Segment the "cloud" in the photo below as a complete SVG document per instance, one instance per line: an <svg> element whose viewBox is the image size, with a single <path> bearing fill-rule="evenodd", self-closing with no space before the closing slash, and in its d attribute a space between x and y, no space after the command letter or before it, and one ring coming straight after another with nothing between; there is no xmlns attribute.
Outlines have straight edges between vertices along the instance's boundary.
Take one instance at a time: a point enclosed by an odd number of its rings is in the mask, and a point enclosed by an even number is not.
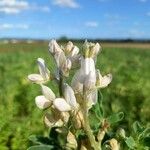
<svg viewBox="0 0 150 150"><path fill-rule="evenodd" d="M94 21L88 21L90 22L86 22L85 25L85 26L90 27L98 27L98 22Z"/></svg>
<svg viewBox="0 0 150 150"><path fill-rule="evenodd" d="M78 8L79 6L80 5L76 2L74 1L76 0L54 0L53 3L55 5L62 7L74 8Z"/></svg>
<svg viewBox="0 0 150 150"><path fill-rule="evenodd" d="M0 24L0 30L11 29L28 29L29 27L29 25L25 24L15 24L3 23L5 24Z"/></svg>
<svg viewBox="0 0 150 150"><path fill-rule="evenodd" d="M25 0L0 0L0 13L11 14L17 14L25 10L37 10L47 12L51 9L50 8L46 6L39 6L36 4L28 4L30 3Z"/></svg>

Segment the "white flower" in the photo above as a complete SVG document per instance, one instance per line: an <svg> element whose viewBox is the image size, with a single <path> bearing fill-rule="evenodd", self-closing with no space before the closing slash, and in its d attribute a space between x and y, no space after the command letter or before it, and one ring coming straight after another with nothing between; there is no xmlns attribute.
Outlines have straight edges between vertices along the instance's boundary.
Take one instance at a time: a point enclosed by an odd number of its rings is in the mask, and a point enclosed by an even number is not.
<svg viewBox="0 0 150 150"><path fill-rule="evenodd" d="M90 57L94 59L96 59L96 57L101 50L101 45L100 47L99 43L95 43L97 44L85 41L83 49L85 50L85 56L86 58Z"/></svg>
<svg viewBox="0 0 150 150"><path fill-rule="evenodd" d="M75 93L81 93L83 90L83 83L80 82L80 78L81 74L80 70L77 70L75 74L72 79L71 83L71 87L72 87Z"/></svg>
<svg viewBox="0 0 150 150"><path fill-rule="evenodd" d="M77 108L77 104L75 95L73 90L68 84L64 84L64 97L67 103L74 109L76 109Z"/></svg>
<svg viewBox="0 0 150 150"><path fill-rule="evenodd" d="M64 111L70 111L71 110L71 106L68 104L64 98L56 98L53 103L53 104L55 107L56 108L60 111L66 112Z"/></svg>
<svg viewBox="0 0 150 150"><path fill-rule="evenodd" d="M35 102L36 104L39 109L44 109L49 107L49 105L50 107L55 98L55 95L51 89L44 85L41 85L43 95L38 96L35 98Z"/></svg>
<svg viewBox="0 0 150 150"><path fill-rule="evenodd" d="M81 58L81 67L76 73L73 78L72 83L72 88L73 88L75 92L79 92L79 91L83 90L83 86L81 85L84 85L87 89L91 90L89 89L94 88L96 82L96 78L95 65L94 60L91 58Z"/></svg>
<svg viewBox="0 0 150 150"><path fill-rule="evenodd" d="M87 100L87 105L89 109L93 106L91 105L95 105L97 102L98 97L98 93L97 89L94 89L94 90L87 94L86 98Z"/></svg>
<svg viewBox="0 0 150 150"><path fill-rule="evenodd" d="M74 45L73 44L71 41L69 41L64 49L64 50L68 55L72 50Z"/></svg>
<svg viewBox="0 0 150 150"><path fill-rule="evenodd" d="M54 55L54 57L56 61L58 69L58 70L62 70L60 71L62 72L64 76L68 76L69 75L69 71L71 68L72 64L70 60L71 59L66 58L66 57L63 51L61 52L59 52Z"/></svg>
<svg viewBox="0 0 150 150"><path fill-rule="evenodd" d="M64 98L56 98L53 103L54 106L60 111L65 111L76 110L78 107L78 105L76 101L76 97L75 97L73 89L67 84L64 84L64 89L63 94L64 92Z"/></svg>
<svg viewBox="0 0 150 150"><path fill-rule="evenodd" d="M42 58L38 58L37 61L39 69L39 73L41 74L32 74L28 75L28 78L31 82L39 84L44 83L48 81L50 77L50 72L46 66L45 67L45 62Z"/></svg>
<svg viewBox="0 0 150 150"><path fill-rule="evenodd" d="M52 54L59 53L57 52L62 52L62 50L58 44L57 44L56 40L51 40L49 43L49 52Z"/></svg>
<svg viewBox="0 0 150 150"><path fill-rule="evenodd" d="M58 115L58 117L48 113L46 113L44 117L44 121L45 125L51 128L52 127L61 127L64 123L60 117Z"/></svg>
<svg viewBox="0 0 150 150"><path fill-rule="evenodd" d="M96 83L97 88L105 88L106 87L111 83L112 79L112 74L108 74L104 76L101 75L99 70L97 70L96 73L97 80Z"/></svg>

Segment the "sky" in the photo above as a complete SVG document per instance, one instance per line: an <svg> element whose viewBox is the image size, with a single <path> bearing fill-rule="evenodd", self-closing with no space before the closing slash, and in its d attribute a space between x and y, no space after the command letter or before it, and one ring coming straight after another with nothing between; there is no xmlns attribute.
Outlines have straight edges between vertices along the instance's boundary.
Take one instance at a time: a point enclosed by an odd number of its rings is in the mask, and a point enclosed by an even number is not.
<svg viewBox="0 0 150 150"><path fill-rule="evenodd" d="M129 38L140 39L150 39L150 0L0 0L0 38L28 38L43 39L58 38L64 36L71 38L94 38L123 39Z"/></svg>

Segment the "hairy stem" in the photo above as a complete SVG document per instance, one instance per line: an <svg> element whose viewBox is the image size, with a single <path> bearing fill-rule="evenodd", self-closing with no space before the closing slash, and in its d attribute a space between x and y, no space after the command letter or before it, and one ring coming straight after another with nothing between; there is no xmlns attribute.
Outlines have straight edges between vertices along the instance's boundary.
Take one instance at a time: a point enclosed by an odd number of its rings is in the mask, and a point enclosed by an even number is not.
<svg viewBox="0 0 150 150"><path fill-rule="evenodd" d="M84 120L85 124L84 122L84 128L87 135L89 139L91 146L94 150L101 150L101 148L99 144L98 143L97 141L96 143L95 136L93 134L92 130L90 126L88 115L88 109L86 97L86 93L84 89L83 92L84 90L83 95L83 103L82 107L83 111L82 109Z"/></svg>

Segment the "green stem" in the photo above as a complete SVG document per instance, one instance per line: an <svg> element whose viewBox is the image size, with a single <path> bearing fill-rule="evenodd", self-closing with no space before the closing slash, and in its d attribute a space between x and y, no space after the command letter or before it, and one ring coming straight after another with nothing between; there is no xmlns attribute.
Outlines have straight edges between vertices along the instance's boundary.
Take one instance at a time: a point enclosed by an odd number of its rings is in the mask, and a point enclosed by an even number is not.
<svg viewBox="0 0 150 150"><path fill-rule="evenodd" d="M63 95L63 90L62 92L63 86L63 77L60 69L59 72L59 93L61 98Z"/></svg>
<svg viewBox="0 0 150 150"><path fill-rule="evenodd" d="M86 93L84 89L83 92L84 90L83 95L84 99L83 97L83 103L82 107L83 111L82 109L84 120L84 126L85 132L86 132L90 142L91 146L94 150L101 150L101 148L99 144L98 143L97 141L96 143L95 136L93 134L92 130L90 126L88 115L88 109L86 97Z"/></svg>

